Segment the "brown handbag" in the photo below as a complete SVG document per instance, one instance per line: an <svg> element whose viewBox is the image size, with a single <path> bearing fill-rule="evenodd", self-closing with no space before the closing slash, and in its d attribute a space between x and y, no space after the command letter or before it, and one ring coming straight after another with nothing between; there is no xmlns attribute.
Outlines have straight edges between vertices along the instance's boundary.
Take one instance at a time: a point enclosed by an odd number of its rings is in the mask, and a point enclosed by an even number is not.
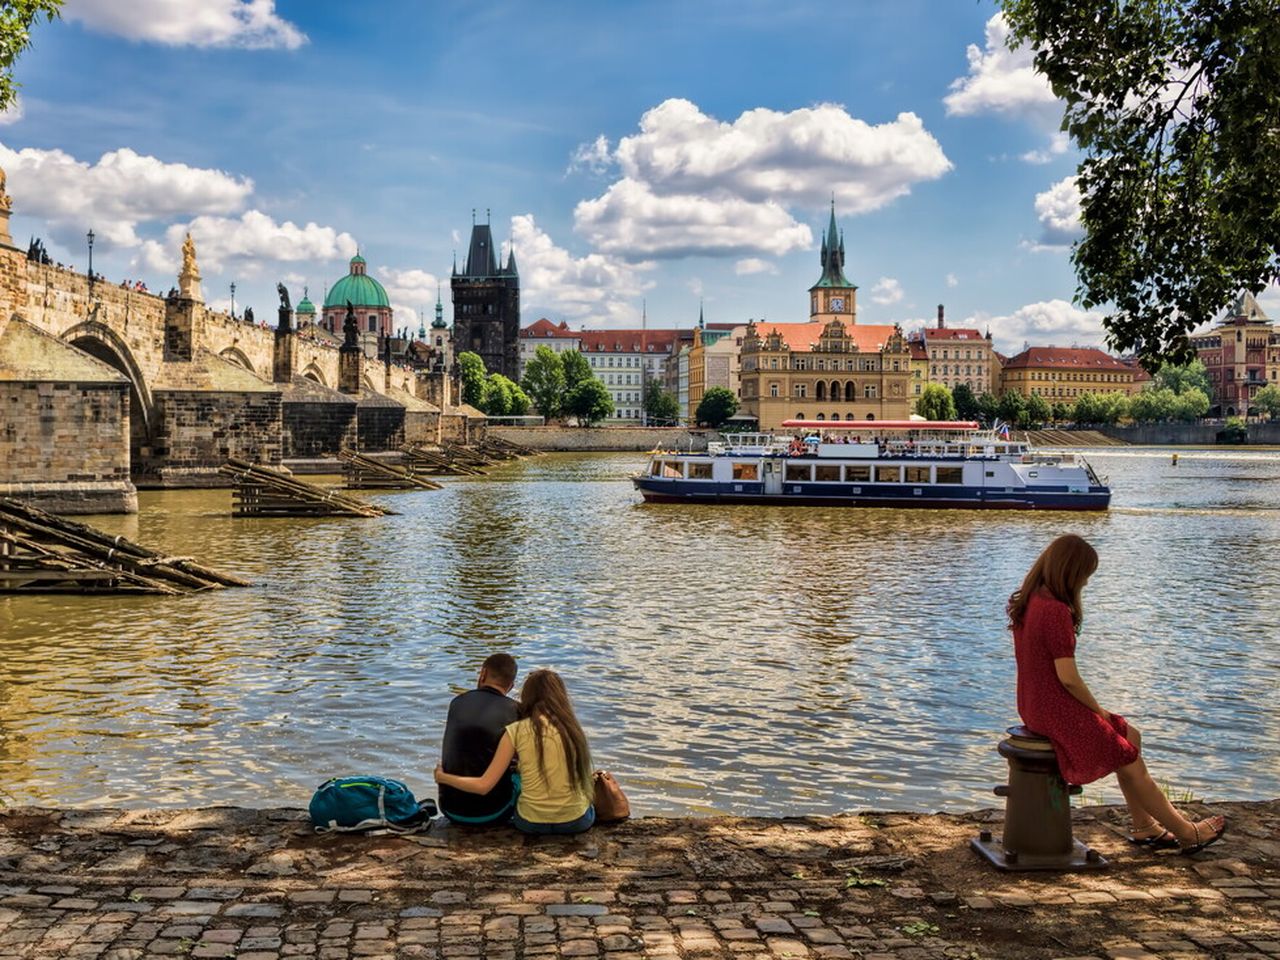
<svg viewBox="0 0 1280 960"><path fill-rule="evenodd" d="M594 798L595 818L597 823L606 823L624 820L630 816L630 806L626 796L614 777L608 771L598 770L594 774Z"/></svg>

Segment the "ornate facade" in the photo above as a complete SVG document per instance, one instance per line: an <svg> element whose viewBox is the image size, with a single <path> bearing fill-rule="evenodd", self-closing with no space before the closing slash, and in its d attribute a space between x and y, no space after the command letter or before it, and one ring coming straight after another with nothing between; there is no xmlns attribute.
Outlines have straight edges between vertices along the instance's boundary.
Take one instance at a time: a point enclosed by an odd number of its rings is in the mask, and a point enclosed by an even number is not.
<svg viewBox="0 0 1280 960"><path fill-rule="evenodd" d="M1191 336L1191 344L1206 367L1212 392L1210 415L1222 417L1238 415L1244 416L1253 412L1252 399L1267 384L1280 385L1280 330L1267 316L1251 293L1246 292L1237 300L1229 316L1217 327L1207 333Z"/></svg>

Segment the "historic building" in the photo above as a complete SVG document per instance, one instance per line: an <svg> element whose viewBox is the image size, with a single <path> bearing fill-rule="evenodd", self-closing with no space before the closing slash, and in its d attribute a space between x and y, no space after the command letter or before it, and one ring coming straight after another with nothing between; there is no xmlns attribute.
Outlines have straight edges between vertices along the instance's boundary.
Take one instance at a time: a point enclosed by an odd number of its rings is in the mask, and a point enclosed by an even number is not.
<svg viewBox="0 0 1280 960"><path fill-rule="evenodd" d="M740 361L742 412L756 417L762 430L778 429L785 419L835 420L906 419L910 413L911 355L907 341L898 325L859 325L856 321L856 287L844 275L845 254L843 240L837 230L834 207L821 249L822 275L810 290L810 320L805 323L748 323L744 332Z"/></svg>
<svg viewBox="0 0 1280 960"><path fill-rule="evenodd" d="M925 382L941 384L951 390L961 385L967 386L975 395L995 391L998 380L994 350L989 332L985 335L974 328L950 328L945 326L944 307L939 303L936 327L923 329L913 333L910 340L922 344L928 364Z"/></svg>
<svg viewBox="0 0 1280 960"><path fill-rule="evenodd" d="M1192 336L1190 342L1207 369L1212 394L1210 416L1249 415L1252 409L1252 399L1263 386L1280 383L1280 331L1263 311L1251 293L1245 292L1236 302L1227 318L1218 326L1206 333Z"/></svg>
<svg viewBox="0 0 1280 960"><path fill-rule="evenodd" d="M1039 395L1049 403L1073 404L1080 395L1117 392L1128 394L1137 393L1133 368L1121 360L1095 348L1065 348L1046 346L1028 348L1004 362L1000 375L1000 395L1011 390L1025 397Z"/></svg>
<svg viewBox="0 0 1280 960"><path fill-rule="evenodd" d="M688 353L688 416L692 420L707 390L717 387L727 388L737 397L740 392L740 352L746 329L745 325L725 323L704 324L700 311L699 325Z"/></svg>
<svg viewBox="0 0 1280 960"><path fill-rule="evenodd" d="M342 335L348 301L352 306L356 315L358 332L366 337L371 334L376 338L391 336L393 331L393 312L385 289L381 283L367 274L367 261L358 253L349 261L349 274L337 281L329 290L324 301L321 323L330 334Z"/></svg>
<svg viewBox="0 0 1280 960"><path fill-rule="evenodd" d="M535 355L538 347L545 346L557 354L580 349L581 343L580 334L571 330L565 321L556 324L546 318L541 318L521 330L519 341L519 372L522 379L527 362Z"/></svg>
<svg viewBox="0 0 1280 960"><path fill-rule="evenodd" d="M454 325L453 349L458 353L468 351L479 354L488 371L500 373L513 380L518 380L520 375L519 339L520 331L519 279L513 248L509 253L506 265L501 267L489 224L474 224L463 272L459 272L455 263L451 279Z"/></svg>
<svg viewBox="0 0 1280 960"><path fill-rule="evenodd" d="M673 329L630 329L618 330L582 331L579 335L579 348L594 372L604 383L615 404L615 421L641 421L643 417L643 391L646 380L663 378L666 364L672 353L672 345L680 332Z"/></svg>

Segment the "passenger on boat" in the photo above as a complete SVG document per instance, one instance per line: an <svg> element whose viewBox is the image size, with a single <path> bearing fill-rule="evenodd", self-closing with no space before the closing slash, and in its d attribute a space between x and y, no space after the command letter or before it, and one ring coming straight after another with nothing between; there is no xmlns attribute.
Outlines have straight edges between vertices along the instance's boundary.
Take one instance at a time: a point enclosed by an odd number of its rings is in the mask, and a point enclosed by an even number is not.
<svg viewBox="0 0 1280 960"><path fill-rule="evenodd" d="M803 440L799 437L793 437L788 447L788 456L803 456L807 453L807 449Z"/></svg>
<svg viewBox="0 0 1280 960"><path fill-rule="evenodd" d="M1226 818L1217 815L1193 822L1176 810L1148 772L1140 752L1141 734L1125 718L1102 709L1077 670L1075 653L1082 617L1081 592L1099 562L1095 549L1080 537L1071 534L1058 537L1043 551L1007 604L1008 625L1014 636L1017 671L1017 706L1024 724L1052 741L1062 776L1071 784L1086 784L1115 772L1132 818L1131 844L1153 848L1176 848L1185 854L1195 853L1220 839L1227 828Z"/></svg>
<svg viewBox="0 0 1280 960"><path fill-rule="evenodd" d="M455 776L437 765L434 776L438 783L472 794L486 794L498 782L514 759L521 786L511 824L523 832L538 834L575 834L587 831L595 821L593 772L588 741L575 715L563 680L554 671L543 669L532 672L523 684L519 706L519 719L507 725L488 769L480 776Z"/></svg>

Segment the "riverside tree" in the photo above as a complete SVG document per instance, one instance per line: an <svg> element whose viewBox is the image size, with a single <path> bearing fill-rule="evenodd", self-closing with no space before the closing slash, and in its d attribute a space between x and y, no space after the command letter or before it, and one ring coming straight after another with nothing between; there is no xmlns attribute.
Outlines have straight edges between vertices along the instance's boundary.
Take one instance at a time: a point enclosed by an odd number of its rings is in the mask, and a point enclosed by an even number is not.
<svg viewBox="0 0 1280 960"><path fill-rule="evenodd" d="M486 367L482 358L474 352L465 351L457 355L461 382L462 402L478 409L483 409L486 380Z"/></svg>
<svg viewBox="0 0 1280 960"><path fill-rule="evenodd" d="M737 413L738 400L732 391L725 387L716 386L706 390L695 412L694 418L696 422L717 429Z"/></svg>
<svg viewBox="0 0 1280 960"><path fill-rule="evenodd" d="M505 376L496 372L488 375L485 384L483 404L480 408L486 414L492 416L522 416L527 414L531 401L520 386Z"/></svg>
<svg viewBox="0 0 1280 960"><path fill-rule="evenodd" d="M1026 420L1027 412L1027 401L1022 395L1010 389L999 398L996 414L999 418L1012 426L1023 426Z"/></svg>
<svg viewBox="0 0 1280 960"><path fill-rule="evenodd" d="M1042 427L1052 416L1052 410L1049 404L1041 395L1034 393L1027 399L1026 419L1028 426Z"/></svg>
<svg viewBox="0 0 1280 960"><path fill-rule="evenodd" d="M1084 235L1071 252L1078 279L1077 302L1108 311L1103 322L1114 348L1136 351L1149 370L1163 360L1183 361L1191 356L1187 333L1214 318L1243 289L1257 293L1280 277L1280 183L1276 158L1280 149L1280 46L1276 32L1280 14L1274 0L1001 0L1013 42L1032 45L1035 65L1066 105L1062 127L1085 154L1077 175Z"/></svg>
<svg viewBox="0 0 1280 960"><path fill-rule="evenodd" d="M570 350L560 354L565 381L564 388L566 396L580 383L596 377L586 357L576 350Z"/></svg>
<svg viewBox="0 0 1280 960"><path fill-rule="evenodd" d="M1202 360L1197 358L1186 364L1163 363L1155 374L1153 380L1156 386L1170 389L1176 395L1189 388L1197 388L1209 396L1211 392L1208 372Z"/></svg>
<svg viewBox="0 0 1280 960"><path fill-rule="evenodd" d="M971 388L965 384L958 384L952 392L952 398L955 408L955 415L958 420L974 420L979 414L978 401Z"/></svg>
<svg viewBox="0 0 1280 960"><path fill-rule="evenodd" d="M951 392L946 386L935 383L930 383L925 385L916 403L916 413L929 421L947 421L957 419L958 409Z"/></svg>
<svg viewBox="0 0 1280 960"><path fill-rule="evenodd" d="M599 378L593 376L579 382L565 395L563 411L576 417L580 426L591 426L613 415L615 408L612 398L605 385Z"/></svg>
<svg viewBox="0 0 1280 960"><path fill-rule="evenodd" d="M657 379L651 377L645 381L643 389L643 407L650 425L675 425L679 419L680 411L678 398L675 394L665 389Z"/></svg>
<svg viewBox="0 0 1280 960"><path fill-rule="evenodd" d="M556 418L562 413L565 388L565 373L560 355L543 344L537 348L534 357L527 362L521 386L541 414L548 422Z"/></svg>
<svg viewBox="0 0 1280 960"><path fill-rule="evenodd" d="M16 101L19 85L13 78L13 67L17 60L31 45L30 30L36 20L42 17L47 23L60 16L63 0L5 0L0 6L0 112L9 108Z"/></svg>
<svg viewBox="0 0 1280 960"><path fill-rule="evenodd" d="M1269 384L1259 390L1253 399L1253 405L1270 419L1275 420L1280 418L1280 387L1274 384Z"/></svg>

